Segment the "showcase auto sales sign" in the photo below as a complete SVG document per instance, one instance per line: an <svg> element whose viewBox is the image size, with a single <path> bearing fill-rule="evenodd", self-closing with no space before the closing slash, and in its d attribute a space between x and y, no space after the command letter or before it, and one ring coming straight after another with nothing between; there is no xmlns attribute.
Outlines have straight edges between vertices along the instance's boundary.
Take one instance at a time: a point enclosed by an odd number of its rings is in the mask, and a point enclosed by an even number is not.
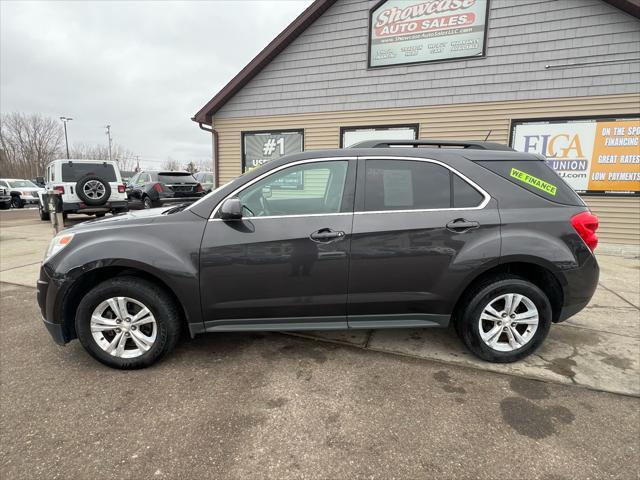
<svg viewBox="0 0 640 480"><path fill-rule="evenodd" d="M370 38L370 63L371 67L434 61L483 55L486 24L487 0L387 0L371 12Z"/></svg>

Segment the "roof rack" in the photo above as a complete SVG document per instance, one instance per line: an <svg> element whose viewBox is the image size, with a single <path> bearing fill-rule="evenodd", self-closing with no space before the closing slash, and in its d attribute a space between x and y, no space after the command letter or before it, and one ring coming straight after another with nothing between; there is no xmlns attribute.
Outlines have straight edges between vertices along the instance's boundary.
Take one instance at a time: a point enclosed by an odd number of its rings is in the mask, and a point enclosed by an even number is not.
<svg viewBox="0 0 640 480"><path fill-rule="evenodd" d="M440 140L433 139L429 140L370 140L359 142L348 148L387 148L393 146L408 146L412 147L427 146L442 148L443 147L460 147L466 149L515 151L506 145L492 142L478 141L468 141Z"/></svg>

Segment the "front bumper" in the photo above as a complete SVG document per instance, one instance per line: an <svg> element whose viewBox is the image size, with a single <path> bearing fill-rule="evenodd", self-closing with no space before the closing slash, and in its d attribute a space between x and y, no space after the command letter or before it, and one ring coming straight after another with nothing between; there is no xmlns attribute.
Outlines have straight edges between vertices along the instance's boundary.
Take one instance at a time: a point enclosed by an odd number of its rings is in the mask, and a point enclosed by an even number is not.
<svg viewBox="0 0 640 480"><path fill-rule="evenodd" d="M49 333L57 344L64 345L74 338L75 334L64 323L62 315L56 315L56 313L61 311L60 305L65 292L65 284L52 280L43 263L40 270L40 277L37 283L37 300L40 308L43 321Z"/></svg>

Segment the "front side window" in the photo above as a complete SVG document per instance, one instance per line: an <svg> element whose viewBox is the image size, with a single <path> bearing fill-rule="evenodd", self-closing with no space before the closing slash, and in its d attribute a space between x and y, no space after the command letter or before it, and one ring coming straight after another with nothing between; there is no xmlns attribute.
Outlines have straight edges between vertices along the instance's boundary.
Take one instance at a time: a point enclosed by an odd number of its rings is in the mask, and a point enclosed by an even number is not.
<svg viewBox="0 0 640 480"><path fill-rule="evenodd" d="M238 195L244 207L244 215L249 217L340 213L341 209L348 165L348 161L325 161L298 165L286 168L270 175L252 185Z"/></svg>

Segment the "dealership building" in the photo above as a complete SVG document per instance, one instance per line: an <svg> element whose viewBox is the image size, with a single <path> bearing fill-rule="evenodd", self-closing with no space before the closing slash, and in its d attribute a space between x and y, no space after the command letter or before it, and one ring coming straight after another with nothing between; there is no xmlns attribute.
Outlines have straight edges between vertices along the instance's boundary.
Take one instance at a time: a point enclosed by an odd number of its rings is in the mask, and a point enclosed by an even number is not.
<svg viewBox="0 0 640 480"><path fill-rule="evenodd" d="M640 245L640 6L639 0L316 0L228 83L192 119L212 135L214 171L217 184L223 184L250 169L281 156L306 150L346 147L363 140L429 139L484 140L509 144L516 150L543 153L551 165L582 197L601 220L600 240L610 245Z"/></svg>

